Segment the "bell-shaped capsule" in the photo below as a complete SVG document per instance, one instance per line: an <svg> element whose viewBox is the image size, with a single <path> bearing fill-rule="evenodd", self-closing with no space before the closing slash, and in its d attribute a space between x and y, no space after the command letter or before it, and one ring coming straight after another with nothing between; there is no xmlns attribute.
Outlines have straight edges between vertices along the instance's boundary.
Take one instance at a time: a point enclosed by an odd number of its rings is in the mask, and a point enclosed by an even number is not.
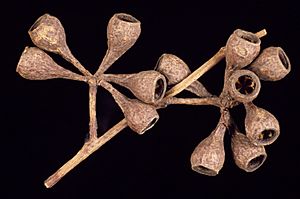
<svg viewBox="0 0 300 199"><path fill-rule="evenodd" d="M244 103L249 102L255 99L258 95L260 91L261 86L260 81L256 74L251 71L247 70L235 70L229 78L226 84L226 86L231 96L236 100Z"/></svg>
<svg viewBox="0 0 300 199"><path fill-rule="evenodd" d="M166 89L166 80L164 76L158 72L153 70L148 70L150 71L144 71L134 74L105 74L104 77L105 80L111 82L118 84L125 87L131 91L137 98L146 103L155 104L161 100L164 97Z"/></svg>
<svg viewBox="0 0 300 199"><path fill-rule="evenodd" d="M250 64L255 58L259 53L260 49L261 40L254 33L248 32L240 29L236 29L231 35L228 40L226 44L226 61L228 66L238 69L240 69Z"/></svg>
<svg viewBox="0 0 300 199"><path fill-rule="evenodd" d="M44 14L44 15L38 18L36 22L32 25L28 32L34 44L38 47L44 50L59 54L60 55L65 59L71 63L80 70L83 74L87 75L91 75L79 62L73 55L70 50L66 42L66 38L65 31L60 21L55 17L48 14Z"/></svg>
<svg viewBox="0 0 300 199"><path fill-rule="evenodd" d="M250 64L249 70L251 70L256 73L259 77L261 79L267 81L275 81L279 80L283 78L289 73L291 69L291 65L289 59L283 49L279 47L270 47L263 50L263 51L251 65Z"/></svg>
<svg viewBox="0 0 300 199"><path fill-rule="evenodd" d="M132 47L138 38L141 32L141 24L139 20L128 14L122 13L116 13L110 20L108 24L107 30L108 48L105 56L96 74L97 75L103 73L118 59L129 49Z"/></svg>
<svg viewBox="0 0 300 199"><path fill-rule="evenodd" d="M267 155L264 146L258 146L254 144L250 141L248 137L241 133L236 129L234 133L232 134L231 143L231 147L233 154L234 160L237 166L242 169L248 172L252 172L259 168L264 162L266 159Z"/></svg>
<svg viewBox="0 0 300 199"><path fill-rule="evenodd" d="M225 159L224 142L223 142L225 131L226 133L226 128L224 124L219 124L216 128L209 136L199 143L199 144L195 149L191 156L191 166L193 170L199 173L211 176L213 176L217 175L223 166Z"/></svg>
<svg viewBox="0 0 300 199"><path fill-rule="evenodd" d="M166 77L168 85L173 85L178 83L191 74L191 72L189 68L185 62L183 60L176 56L172 54L163 54L158 60L157 64L156 65L155 70L158 71ZM201 82L197 81L195 81L189 86L185 89L195 94L200 97L207 97L212 96L206 89Z"/></svg>
<svg viewBox="0 0 300 199"><path fill-rule="evenodd" d="M62 78L76 80L84 80L84 77L75 73L72 72L60 66L56 63L55 63L53 59L43 51L38 48L34 47L26 47L22 54L18 63L16 71L23 77L27 79L34 80L43 80L57 78Z"/></svg>
<svg viewBox="0 0 300 199"><path fill-rule="evenodd" d="M136 99L130 99L125 96L117 90L110 84L108 82L102 81L100 85L102 86L111 93L114 99L117 103L121 109L124 115L128 125L131 129L139 134L142 134L149 129L153 127L156 122L158 121L159 117L155 107L151 105L147 104L144 103Z"/></svg>
<svg viewBox="0 0 300 199"><path fill-rule="evenodd" d="M246 111L245 125L246 135L249 139L250 141L256 145L268 145L274 142L278 137L280 133L280 128L278 120L276 119L274 115L264 109L260 108L256 106L252 103L247 103L243 105L245 105Z"/></svg>

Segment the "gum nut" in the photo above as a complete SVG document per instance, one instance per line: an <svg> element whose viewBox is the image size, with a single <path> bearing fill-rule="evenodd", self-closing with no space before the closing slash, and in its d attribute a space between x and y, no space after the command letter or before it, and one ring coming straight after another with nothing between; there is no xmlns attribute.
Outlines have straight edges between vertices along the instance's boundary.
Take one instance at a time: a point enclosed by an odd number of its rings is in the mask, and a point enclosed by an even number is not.
<svg viewBox="0 0 300 199"><path fill-rule="evenodd" d="M273 143L278 137L280 133L280 128L278 120L276 119L274 115L262 108L260 108L251 103L247 103L246 105L245 103L246 112L245 125L246 135L252 143L256 144L257 145L268 145Z"/></svg>
<svg viewBox="0 0 300 199"><path fill-rule="evenodd" d="M193 170L199 173L206 175L213 176L217 175L223 166L225 160L225 156L224 145L223 141L226 128L223 124L221 124L217 126L217 127L209 136L199 143L199 144L195 149L191 156L191 166Z"/></svg>
<svg viewBox="0 0 300 199"><path fill-rule="evenodd" d="M244 103L252 101L257 97L260 91L261 86L260 81L256 74L251 71L247 70L235 70L232 74L227 82L227 87L230 94L234 99L240 102Z"/></svg>
<svg viewBox="0 0 300 199"><path fill-rule="evenodd" d="M270 47L263 50L263 51L254 62L250 65L249 70L251 70L256 73L259 77L261 79L267 81L275 81L279 80L283 78L289 73L291 69L291 65L289 59L283 49L279 47Z"/></svg>
<svg viewBox="0 0 300 199"><path fill-rule="evenodd" d="M38 48L34 47L26 47L21 56L16 70L21 76L27 79L34 80L43 80L57 78L65 78L70 77L77 74L72 73L71 71L67 70L55 63L53 59L43 51Z"/></svg>
<svg viewBox="0 0 300 199"><path fill-rule="evenodd" d="M257 56L259 54L261 41L254 33L248 32L237 28L229 38L226 44L226 54L225 52L226 60L227 64L237 69L240 69L250 64Z"/></svg>
<svg viewBox="0 0 300 199"><path fill-rule="evenodd" d="M231 142L231 146L233 154L234 160L237 166L247 172L252 172L259 168L264 162L266 159L267 155L264 146L258 146L252 143L244 134L237 132L236 132L232 135Z"/></svg>

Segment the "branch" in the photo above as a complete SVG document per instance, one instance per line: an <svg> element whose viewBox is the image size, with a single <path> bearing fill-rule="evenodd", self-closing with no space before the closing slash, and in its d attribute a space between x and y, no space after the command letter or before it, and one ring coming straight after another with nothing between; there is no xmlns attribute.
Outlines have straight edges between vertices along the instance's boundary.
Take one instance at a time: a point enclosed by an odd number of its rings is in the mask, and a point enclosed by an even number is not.
<svg viewBox="0 0 300 199"><path fill-rule="evenodd" d="M89 129L89 135L90 135L89 139L93 140L97 138L97 130L98 126L97 126L96 109L96 102L97 86L95 81L95 84L89 84L89 112L90 118Z"/></svg>
<svg viewBox="0 0 300 199"><path fill-rule="evenodd" d="M126 121L127 120L123 119L100 137L95 139L90 139L85 143L80 151L70 160L66 163L57 171L44 182L45 185L48 189L54 185L63 177L76 166L94 152L124 129L127 125ZM163 99L172 97L179 93L204 74L224 58L225 54L225 49L223 46L214 56L196 70L183 80L168 91ZM263 30L256 33L260 38L266 35L266 31ZM93 98L95 96L95 92L94 88L90 88L90 92L94 92L94 94L90 94L90 98ZM92 116L91 118L96 117L96 114L94 115L93 111L89 111ZM90 100L90 105L92 105L95 112L94 104ZM94 134L93 129L90 129L90 134ZM199 99L198 103L202 102Z"/></svg>
<svg viewBox="0 0 300 199"><path fill-rule="evenodd" d="M91 142L86 142L78 153L70 160L66 163L57 171L47 179L44 183L47 188L51 188L53 186L63 177L76 166L85 159L107 142L113 137L123 130L126 126L126 120L124 119L115 125L103 135L100 137L96 139Z"/></svg>
<svg viewBox="0 0 300 199"><path fill-rule="evenodd" d="M166 103L167 105L172 104L192 105L211 105L219 107L221 107L221 103L219 98L217 97L198 98L181 98L171 97L166 99Z"/></svg>

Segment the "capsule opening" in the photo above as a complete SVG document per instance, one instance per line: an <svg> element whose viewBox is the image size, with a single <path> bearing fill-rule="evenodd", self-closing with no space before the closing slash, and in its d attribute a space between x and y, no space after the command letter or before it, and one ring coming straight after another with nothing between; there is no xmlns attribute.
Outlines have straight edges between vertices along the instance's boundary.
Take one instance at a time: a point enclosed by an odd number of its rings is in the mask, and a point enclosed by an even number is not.
<svg viewBox="0 0 300 199"><path fill-rule="evenodd" d="M248 95L252 93L255 89L256 87L256 83L254 82L252 77L248 75L244 75L239 77L237 82L235 84L236 89L242 94L244 95Z"/></svg>
<svg viewBox="0 0 300 199"><path fill-rule="evenodd" d="M158 79L156 82L155 89L155 93L154 97L155 95L155 100L158 100L162 98L165 91L165 81L164 83L163 79L159 78L161 79Z"/></svg>
<svg viewBox="0 0 300 199"><path fill-rule="evenodd" d="M151 120L151 121L148 125L143 132L144 132L148 130L153 127L158 120L158 117L156 117Z"/></svg>
<svg viewBox="0 0 300 199"><path fill-rule="evenodd" d="M131 23L135 23L140 22L138 20L130 15L124 14L119 14L118 13L117 18L123 21Z"/></svg>
<svg viewBox="0 0 300 199"><path fill-rule="evenodd" d="M280 50L279 52L279 56L280 60L285 68L286 68L288 71L290 67L290 63L287 56L286 55L283 50Z"/></svg>
<svg viewBox="0 0 300 199"><path fill-rule="evenodd" d="M193 167L193 170L199 173L211 176L213 176L217 175L217 172L214 171L204 166L201 165Z"/></svg>
<svg viewBox="0 0 300 199"><path fill-rule="evenodd" d="M251 43L258 44L260 40L259 39L256 35L252 33L246 32L240 31L242 32L238 32L238 36L243 39Z"/></svg>
<svg viewBox="0 0 300 199"><path fill-rule="evenodd" d="M47 14L46 14L42 16L36 20L34 24L30 27L29 32L34 31L41 23L44 19L46 16L47 18Z"/></svg>
<svg viewBox="0 0 300 199"><path fill-rule="evenodd" d="M260 166L261 166L261 165L264 161L266 157L265 155L260 155L256 157L249 161L248 166L247 165L248 169L253 170L254 170Z"/></svg>
<svg viewBox="0 0 300 199"><path fill-rule="evenodd" d="M275 130L269 129L262 131L260 135L259 136L259 141L266 142L270 142L268 141L272 140L276 133Z"/></svg>

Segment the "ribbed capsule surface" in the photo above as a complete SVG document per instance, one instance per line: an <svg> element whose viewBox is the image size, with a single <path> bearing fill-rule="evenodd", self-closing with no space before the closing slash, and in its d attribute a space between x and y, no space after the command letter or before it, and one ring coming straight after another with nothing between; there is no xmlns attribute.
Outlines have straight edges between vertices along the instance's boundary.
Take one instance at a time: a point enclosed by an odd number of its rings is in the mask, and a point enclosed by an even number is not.
<svg viewBox="0 0 300 199"><path fill-rule="evenodd" d="M139 20L128 14L122 13L117 13L110 19L107 28L107 42L108 48L105 56L103 60L97 73L103 73L118 59L129 49L132 47L138 38L141 32L141 24Z"/></svg>
<svg viewBox="0 0 300 199"><path fill-rule="evenodd" d="M77 68L84 74L88 76L91 75L79 62L73 55L70 50L67 44L65 31L61 23L58 18L55 17L48 14L44 14L44 15L38 18L36 22L32 25L28 32L34 44L38 47L44 50L59 54L60 55L65 59L71 63Z"/></svg>
<svg viewBox="0 0 300 199"><path fill-rule="evenodd" d="M168 85L172 85L176 84L180 82L189 75L191 74L191 72L187 64L181 59L175 55L165 53L159 58L155 68L156 71L158 71L166 77ZM200 97L207 97L212 96L206 89L201 82L197 81L195 81L189 86L185 89L195 94Z"/></svg>
<svg viewBox="0 0 300 199"><path fill-rule="evenodd" d="M28 32L34 44L40 48L51 52L57 53L67 48L66 41L66 37L64 29L60 21L55 17L48 14L44 14L36 20L36 21L31 27Z"/></svg>
<svg viewBox="0 0 300 199"><path fill-rule="evenodd" d="M16 71L23 77L27 79L34 80L43 80L57 78L66 78L70 79L74 78L78 75L60 66L56 63L55 63L53 59L43 51L38 48L34 47L26 47L23 52L18 63Z"/></svg>
<svg viewBox="0 0 300 199"><path fill-rule="evenodd" d="M278 47L270 47L263 50L263 51L251 65L250 64L249 70L251 70L256 73L259 77L261 79L267 81L277 81L283 78L290 72L291 68L290 60L282 48Z"/></svg>
<svg viewBox="0 0 300 199"><path fill-rule="evenodd" d="M255 58L259 54L261 41L255 34L250 32L239 29L236 29L231 35L227 41L226 46L226 61L228 65L237 69L240 69L250 64Z"/></svg>
<svg viewBox="0 0 300 199"><path fill-rule="evenodd" d="M111 93L114 99L121 109L124 115L128 125L131 129L139 134L142 134L149 129L153 127L156 122L158 121L159 117L155 107L149 104L146 104L138 100L134 99L130 99L125 96L108 83L104 82L103 81L101 85Z"/></svg>
<svg viewBox="0 0 300 199"><path fill-rule="evenodd" d="M146 103L152 104L156 104L158 102L164 97L166 90L167 85L166 80L164 76L158 72L153 70L148 70L150 71L143 71L138 73L132 74L108 74L104 75L104 78L108 81L113 82L120 85L125 87L131 91L137 98Z"/></svg>
<svg viewBox="0 0 300 199"><path fill-rule="evenodd" d="M252 103L247 103L246 105L245 103L246 112L245 125L246 135L252 143L256 144L257 145L268 145L274 142L278 137L280 133L280 128L279 123L275 116L266 110L262 108L260 108L256 106Z"/></svg>
<svg viewBox="0 0 300 199"><path fill-rule="evenodd" d="M225 159L224 143L223 142L224 136L226 129L225 125L221 124L218 124L218 125L214 131L206 138L198 144L198 145L193 152L190 159L191 163L191 166L193 170L199 173L210 176L214 176L217 175L223 166Z"/></svg>
<svg viewBox="0 0 300 199"><path fill-rule="evenodd" d="M252 172L259 168L264 162L266 160L267 156L264 146L258 146L254 144L243 134L237 131L233 133L231 140L231 147L234 159L235 162L238 167L246 171L247 172Z"/></svg>

